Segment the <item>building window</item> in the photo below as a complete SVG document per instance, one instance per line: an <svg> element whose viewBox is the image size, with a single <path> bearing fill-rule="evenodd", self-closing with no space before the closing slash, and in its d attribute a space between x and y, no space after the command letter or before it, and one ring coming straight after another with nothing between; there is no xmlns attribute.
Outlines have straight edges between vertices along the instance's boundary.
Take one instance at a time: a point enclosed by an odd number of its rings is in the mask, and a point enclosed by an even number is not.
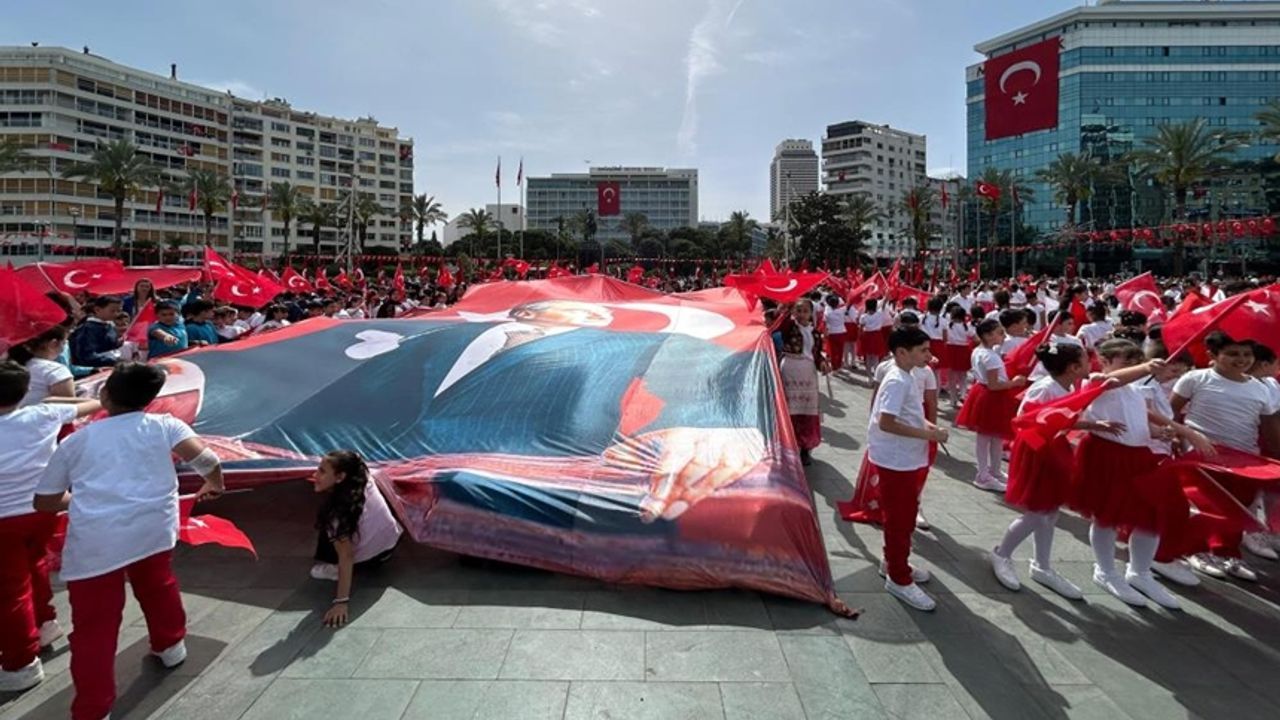
<svg viewBox="0 0 1280 720"><path fill-rule="evenodd" d="M291 171L287 168L272 168L271 173L272 177L285 178L291 178Z"/></svg>
<svg viewBox="0 0 1280 720"><path fill-rule="evenodd" d="M307 171L299 170L296 175L298 180L315 180L315 173L311 171Z"/></svg>
<svg viewBox="0 0 1280 720"><path fill-rule="evenodd" d="M287 124L273 121L271 124L271 130L275 132L279 132L288 133L290 129Z"/></svg>

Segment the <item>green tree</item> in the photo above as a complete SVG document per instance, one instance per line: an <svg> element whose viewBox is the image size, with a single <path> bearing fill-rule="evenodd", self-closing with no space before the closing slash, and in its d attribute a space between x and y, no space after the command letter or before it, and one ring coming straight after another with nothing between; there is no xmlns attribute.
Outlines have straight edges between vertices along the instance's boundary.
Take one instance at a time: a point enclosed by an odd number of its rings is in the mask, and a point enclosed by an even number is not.
<svg viewBox="0 0 1280 720"><path fill-rule="evenodd" d="M20 143L16 138L10 137L0 138L0 174L38 170L41 164L37 159L30 155L30 151L28 147Z"/></svg>
<svg viewBox="0 0 1280 720"><path fill-rule="evenodd" d="M1274 100L1255 115L1261 126L1258 132L1259 139L1264 143L1280 145L1280 100ZM1280 151L1273 157L1276 162L1280 163Z"/></svg>
<svg viewBox="0 0 1280 720"><path fill-rule="evenodd" d="M1160 126L1156 135L1144 139L1142 147L1133 153L1133 158L1140 170L1149 175L1162 187L1172 191L1175 207L1174 218L1180 220L1186 217L1187 196L1193 186L1221 170L1230 162L1232 155L1243 143L1242 137L1234 132L1212 129L1203 117L1178 124ZM1185 245L1182 234L1175 237L1174 275L1183 275L1185 260Z"/></svg>
<svg viewBox="0 0 1280 720"><path fill-rule="evenodd" d="M416 227L416 235L418 244L425 243L425 229L435 225L448 222L448 215L443 209L441 203L437 202L434 197L423 194L414 196L410 204L410 215Z"/></svg>
<svg viewBox="0 0 1280 720"><path fill-rule="evenodd" d="M367 237L368 228L377 215L389 214L388 210L380 205L372 194L366 193L357 193L352 218L355 232L358 239L357 248L358 253L364 253Z"/></svg>
<svg viewBox="0 0 1280 720"><path fill-rule="evenodd" d="M625 214L621 221L621 228L626 231L630 237L631 247L637 247L642 236L649 225L648 219L645 213L635 212Z"/></svg>
<svg viewBox="0 0 1280 720"><path fill-rule="evenodd" d="M734 211L727 222L722 227L729 252L738 257L744 257L750 253L752 232L758 228L759 224L756 220L749 217L748 211Z"/></svg>
<svg viewBox="0 0 1280 720"><path fill-rule="evenodd" d="M206 247L212 246L212 225L213 215L226 209L229 204L232 190L228 176L211 170L193 169L188 172L184 187L185 192L190 193L194 191L196 195L196 205L203 215L205 230L204 243Z"/></svg>
<svg viewBox="0 0 1280 720"><path fill-rule="evenodd" d="M140 154L137 147L128 141L120 140L99 144L93 151L90 160L73 164L62 173L63 178L84 180L96 184L99 190L111 196L114 203L114 224L113 249L119 250L122 243L122 230L125 200L145 186L158 186L162 179L162 170L146 157Z"/></svg>
<svg viewBox="0 0 1280 720"><path fill-rule="evenodd" d="M1067 225L1072 228L1076 223L1076 210L1080 203L1087 202L1093 191L1094 184L1104 175L1103 167L1087 152L1080 155L1072 153L1063 153L1053 160L1050 165L1037 171L1036 180L1053 187L1055 200L1067 206Z"/></svg>
<svg viewBox="0 0 1280 720"><path fill-rule="evenodd" d="M283 223L283 235L284 249L282 255L286 263L288 262L291 240L292 222L300 215L305 203L311 202L303 196L300 188L288 182L274 183L269 186L267 207L273 213L273 218Z"/></svg>
<svg viewBox="0 0 1280 720"><path fill-rule="evenodd" d="M842 209L842 216L854 242L859 248L872 237L872 227L884 219L884 213L868 195L853 195L846 200Z"/></svg>
<svg viewBox="0 0 1280 720"><path fill-rule="evenodd" d="M475 246L477 239L483 249L486 232L494 222L492 217L484 208L475 208L464 213L459 220L459 227L470 232L469 237L471 242L469 255L475 257Z"/></svg>
<svg viewBox="0 0 1280 720"><path fill-rule="evenodd" d="M930 241L936 236L940 229L930 220L938 199L931 186L921 186L906 191L903 196L902 207L908 221L908 233L913 241L916 255L922 262L929 248Z"/></svg>
<svg viewBox="0 0 1280 720"><path fill-rule="evenodd" d="M330 203L316 203L306 198L297 209L297 219L300 225L305 224L311 226L313 255L319 256L322 233L324 227L337 226L336 207Z"/></svg>
<svg viewBox="0 0 1280 720"><path fill-rule="evenodd" d="M801 260L808 260L813 263L830 262L845 263L860 251L862 242L851 226L846 207L837 196L813 192L791 202L791 233L795 243L795 258Z"/></svg>

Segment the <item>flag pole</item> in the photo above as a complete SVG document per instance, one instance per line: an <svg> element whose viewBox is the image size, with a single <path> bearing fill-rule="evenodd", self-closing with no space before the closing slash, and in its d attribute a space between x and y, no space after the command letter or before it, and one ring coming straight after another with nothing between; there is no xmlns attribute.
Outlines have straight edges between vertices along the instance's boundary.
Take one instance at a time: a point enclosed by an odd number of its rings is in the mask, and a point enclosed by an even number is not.
<svg viewBox="0 0 1280 720"><path fill-rule="evenodd" d="M1016 226L1018 199L1016 187L1012 187L1010 227L1010 238L1011 244L1010 248L1011 258L1011 280L1016 279L1017 275L1016 240Z"/></svg>
<svg viewBox="0 0 1280 720"><path fill-rule="evenodd" d="M517 216L519 224L518 228L519 236L519 256L523 260L525 255L524 244L524 233L526 221L527 206L527 194L525 180L523 170L523 158L520 159L520 182L518 183L519 205Z"/></svg>
<svg viewBox="0 0 1280 720"><path fill-rule="evenodd" d="M501 245L503 224L502 220L501 185L500 175L501 171L501 159L499 155L497 172L496 176L497 194L497 261L501 267L502 256Z"/></svg>

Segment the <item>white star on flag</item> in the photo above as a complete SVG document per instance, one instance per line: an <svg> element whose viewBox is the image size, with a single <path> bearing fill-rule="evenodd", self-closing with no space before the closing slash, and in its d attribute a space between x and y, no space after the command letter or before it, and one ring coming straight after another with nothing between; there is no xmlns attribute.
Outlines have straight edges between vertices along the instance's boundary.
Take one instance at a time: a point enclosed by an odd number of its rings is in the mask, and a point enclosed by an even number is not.
<svg viewBox="0 0 1280 720"><path fill-rule="evenodd" d="M1251 300L1244 303L1245 306L1255 313L1261 315L1270 316L1270 308L1265 303L1261 303L1256 301Z"/></svg>
<svg viewBox="0 0 1280 720"><path fill-rule="evenodd" d="M1024 105L1028 97L1027 93L1020 91L1012 97L1014 105Z"/></svg>

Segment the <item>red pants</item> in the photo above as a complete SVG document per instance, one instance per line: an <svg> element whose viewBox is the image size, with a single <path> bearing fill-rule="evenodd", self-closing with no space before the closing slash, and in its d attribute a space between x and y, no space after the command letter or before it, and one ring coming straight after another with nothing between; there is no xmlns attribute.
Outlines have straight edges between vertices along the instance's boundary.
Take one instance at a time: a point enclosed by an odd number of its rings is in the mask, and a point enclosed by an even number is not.
<svg viewBox="0 0 1280 720"><path fill-rule="evenodd" d="M46 549L56 523L56 514L35 512L0 519L0 668L6 671L19 670L32 662L39 653L39 626L45 622L55 619L46 553Z"/></svg>
<svg viewBox="0 0 1280 720"><path fill-rule="evenodd" d="M126 576L145 617L152 651L162 651L185 639L186 619L177 582L171 570L171 551L164 551L139 560L125 567L98 576L67 582L72 614L73 630L69 638L71 653L70 668L75 689L71 715L74 720L99 720L110 712L115 700L114 663L125 598L124 587Z"/></svg>
<svg viewBox="0 0 1280 720"><path fill-rule="evenodd" d="M846 340L847 335L844 333L827 335L827 357L831 365L833 371L840 370L842 367L844 356Z"/></svg>
<svg viewBox="0 0 1280 720"><path fill-rule="evenodd" d="M897 471L875 466L879 477L880 502L883 518L884 560L887 576L897 585L908 585L912 583L912 571L909 561L911 546L911 536L914 531L920 493L928 473L928 467L910 471Z"/></svg>

